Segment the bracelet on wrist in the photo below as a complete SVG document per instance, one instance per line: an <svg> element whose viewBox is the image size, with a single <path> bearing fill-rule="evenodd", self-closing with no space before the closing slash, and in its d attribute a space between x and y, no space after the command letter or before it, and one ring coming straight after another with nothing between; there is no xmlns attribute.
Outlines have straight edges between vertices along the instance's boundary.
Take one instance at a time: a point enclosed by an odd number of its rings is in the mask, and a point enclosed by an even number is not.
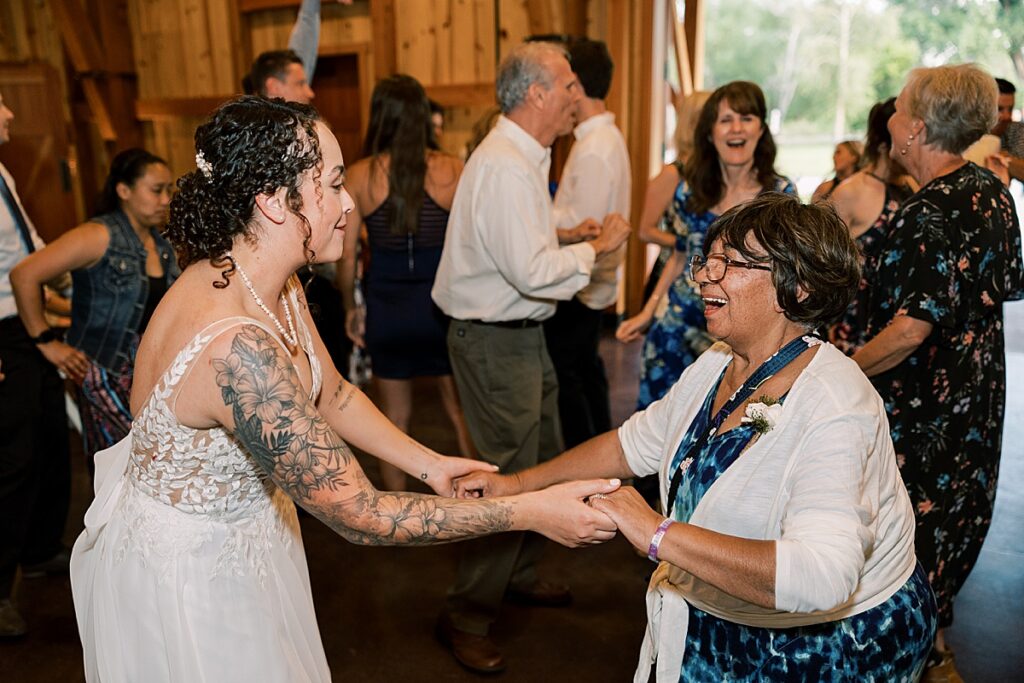
<svg viewBox="0 0 1024 683"><path fill-rule="evenodd" d="M47 328L38 335L30 337L30 341L35 345L39 345L59 340L61 336L59 332L53 328Z"/></svg>
<svg viewBox="0 0 1024 683"><path fill-rule="evenodd" d="M648 557L652 562L660 562L658 555L660 545L669 527L676 522L670 518L666 517L659 525L651 539L648 550Z"/></svg>

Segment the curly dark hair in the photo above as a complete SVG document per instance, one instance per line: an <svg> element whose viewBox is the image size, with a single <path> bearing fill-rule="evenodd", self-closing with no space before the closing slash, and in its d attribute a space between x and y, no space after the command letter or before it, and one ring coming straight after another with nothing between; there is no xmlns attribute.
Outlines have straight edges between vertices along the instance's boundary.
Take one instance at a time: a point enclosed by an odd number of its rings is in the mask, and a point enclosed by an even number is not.
<svg viewBox="0 0 1024 683"><path fill-rule="evenodd" d="M694 133L694 151L684 167L683 175L690 187L692 193L687 202L687 210L699 214L708 211L720 201L725 189L718 154L712 140L712 131L718 116L719 104L724 101L738 114L755 116L760 120L763 132L755 148L753 159L753 169L762 187L768 189L773 187L779 175L774 166L776 155L776 146L767 122L767 106L763 92L756 83L744 81L733 81L716 89L702 108Z"/></svg>
<svg viewBox="0 0 1024 683"><path fill-rule="evenodd" d="M285 188L288 208L303 221L308 231L303 245L311 262L315 256L308 248L313 230L303 214L300 187L303 174L312 169L315 181L320 175L322 158L315 124L319 117L311 106L256 96L243 96L225 103L194 133L197 156L202 155L203 167L182 176L177 184L179 190L172 200L166 235L176 248L181 268L206 258L217 265L231 248L233 240L238 236L253 237L249 227L258 195Z"/></svg>
<svg viewBox="0 0 1024 683"><path fill-rule="evenodd" d="M845 312L856 292L860 281L859 252L845 225L829 203L803 204L795 197L780 192L767 192L726 212L710 226L704 242L704 251L706 256L715 242L721 240L723 247L732 247L748 261L770 264L777 300L789 320L815 328L835 321ZM762 248L756 251L746 241L752 236Z"/></svg>

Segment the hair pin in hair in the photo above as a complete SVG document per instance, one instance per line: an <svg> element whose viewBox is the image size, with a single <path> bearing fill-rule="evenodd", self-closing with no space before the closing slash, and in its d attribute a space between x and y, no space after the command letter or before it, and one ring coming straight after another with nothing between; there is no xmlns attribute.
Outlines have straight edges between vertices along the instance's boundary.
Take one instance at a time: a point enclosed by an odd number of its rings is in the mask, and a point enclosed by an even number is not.
<svg viewBox="0 0 1024 683"><path fill-rule="evenodd" d="M202 151L198 151L195 156L195 159L197 167L207 179L211 179L213 174L213 167L211 163L205 159L204 153Z"/></svg>

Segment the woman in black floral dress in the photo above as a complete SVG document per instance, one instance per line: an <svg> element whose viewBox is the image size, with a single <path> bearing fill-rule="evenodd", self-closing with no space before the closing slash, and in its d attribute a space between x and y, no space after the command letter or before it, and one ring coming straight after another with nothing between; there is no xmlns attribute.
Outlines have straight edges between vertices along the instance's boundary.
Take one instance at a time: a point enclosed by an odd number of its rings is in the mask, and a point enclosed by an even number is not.
<svg viewBox="0 0 1024 683"><path fill-rule="evenodd" d="M893 215L873 284L868 327L869 342L853 356L873 382L885 402L899 465L917 514L916 551L937 595L940 628L930 669L923 680L956 680L951 653L946 649L941 629L952 624L952 602L976 561L991 521L1000 454L1005 401L1005 363L1002 302L1023 297L1020 232L1011 196L994 174L962 159L961 152L995 124L997 89L992 77L971 64L912 70L889 123L894 155L922 187Z"/></svg>

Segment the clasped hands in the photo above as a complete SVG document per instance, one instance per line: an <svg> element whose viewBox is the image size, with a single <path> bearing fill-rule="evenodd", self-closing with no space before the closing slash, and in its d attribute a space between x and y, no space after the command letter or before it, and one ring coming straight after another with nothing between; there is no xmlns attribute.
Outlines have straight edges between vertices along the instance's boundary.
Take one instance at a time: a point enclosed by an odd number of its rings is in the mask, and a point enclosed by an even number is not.
<svg viewBox="0 0 1024 683"><path fill-rule="evenodd" d="M635 546L646 548L651 535L661 519L632 487L623 487L618 479L590 479L557 484L528 494L539 497L542 503L543 526L539 527L544 535L566 546L573 547L602 543L614 537L616 532L620 532ZM468 473L454 482L456 498L485 498L518 495L524 493L520 477L516 474L503 475L493 471Z"/></svg>

